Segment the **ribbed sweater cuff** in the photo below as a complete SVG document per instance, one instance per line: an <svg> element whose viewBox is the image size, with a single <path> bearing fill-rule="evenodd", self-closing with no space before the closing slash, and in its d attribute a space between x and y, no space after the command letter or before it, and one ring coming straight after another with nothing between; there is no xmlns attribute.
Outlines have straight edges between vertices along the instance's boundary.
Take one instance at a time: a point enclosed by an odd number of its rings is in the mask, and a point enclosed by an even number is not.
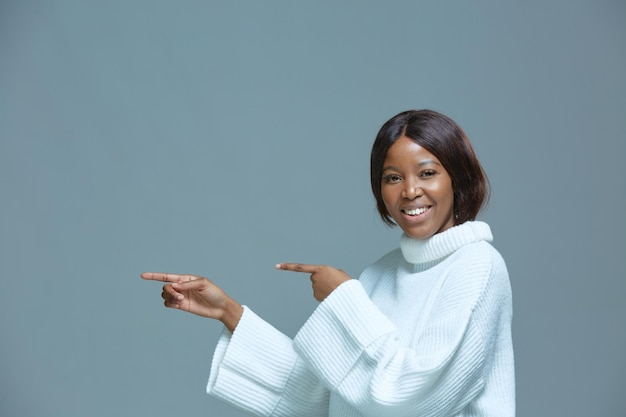
<svg viewBox="0 0 626 417"><path fill-rule="evenodd" d="M293 349L291 340L259 317L244 305L244 312L233 334L225 329L220 338L213 357L207 388L207 393L242 408L247 411L262 415L269 415L275 407L297 357Z"/></svg>
<svg viewBox="0 0 626 417"><path fill-rule="evenodd" d="M331 387L336 387L343 379L363 354L372 354L377 341L396 330L395 325L372 303L359 280L351 280L344 283L337 288L320 304L301 329L294 340L294 346L297 352L303 357L322 379L327 381Z"/></svg>

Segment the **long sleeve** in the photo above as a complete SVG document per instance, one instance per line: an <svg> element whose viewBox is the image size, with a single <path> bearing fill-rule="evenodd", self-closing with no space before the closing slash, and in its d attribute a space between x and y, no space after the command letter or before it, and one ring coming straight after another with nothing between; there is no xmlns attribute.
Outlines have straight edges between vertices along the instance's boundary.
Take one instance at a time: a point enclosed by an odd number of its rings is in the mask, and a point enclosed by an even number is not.
<svg viewBox="0 0 626 417"><path fill-rule="evenodd" d="M503 299L506 306L506 287L503 297L498 284L489 280L501 281L501 274L491 277L494 251L488 244L473 246L466 254L459 253L449 261L450 268L443 262L429 290L429 294L418 314L411 319L411 304L397 306L407 326L390 320L370 298L360 282L355 280L344 283L319 306L295 338L295 349L328 387L364 416L403 416L440 417L458 415L480 396L485 386L486 364L491 360L485 345L501 330L495 327L500 321L501 308L493 305ZM411 340L406 339L406 333L414 333ZM493 415L476 412L467 415ZM511 415L507 411L499 416Z"/></svg>
<svg viewBox="0 0 626 417"><path fill-rule="evenodd" d="M318 374L322 380L362 414L368 416L392 415L397 416L440 416L452 415L477 395L483 384L481 377L482 347L479 334L469 326L467 315L448 316L445 322L438 323L438 329L428 336L428 346L405 347L399 343L398 330L391 322L385 323L385 319L367 297L359 283L355 281L344 285L324 307L320 308L295 339L297 350Z"/></svg>
<svg viewBox="0 0 626 417"><path fill-rule="evenodd" d="M293 349L292 340L264 321L248 308L244 306L244 313L234 333L224 330L221 336L214 354L207 389L208 393L227 402L236 407L254 415L263 416L287 416L320 417L328 415L328 391L304 364Z"/></svg>

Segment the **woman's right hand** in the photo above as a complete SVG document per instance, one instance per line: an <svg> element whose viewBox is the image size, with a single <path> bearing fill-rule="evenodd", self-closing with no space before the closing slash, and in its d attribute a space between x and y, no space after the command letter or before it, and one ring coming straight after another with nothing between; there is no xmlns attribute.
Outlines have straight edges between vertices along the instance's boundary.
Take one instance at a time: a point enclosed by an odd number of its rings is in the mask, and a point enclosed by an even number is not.
<svg viewBox="0 0 626 417"><path fill-rule="evenodd" d="M162 297L165 301L164 305L169 308L180 309L201 316L219 320L233 333L243 313L243 307L230 297L220 288L211 281L202 277L191 275L185 275L155 272L143 272L140 277L146 280L166 282L163 288Z"/></svg>

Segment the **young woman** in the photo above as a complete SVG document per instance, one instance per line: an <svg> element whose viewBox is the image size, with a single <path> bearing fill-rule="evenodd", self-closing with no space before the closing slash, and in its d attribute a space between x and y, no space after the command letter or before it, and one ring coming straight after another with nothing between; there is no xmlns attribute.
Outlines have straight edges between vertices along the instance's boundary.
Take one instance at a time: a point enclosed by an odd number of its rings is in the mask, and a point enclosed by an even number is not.
<svg viewBox="0 0 626 417"><path fill-rule="evenodd" d="M213 357L207 392L250 413L263 416L442 416L473 416L506 417L515 415L514 366L511 333L512 302L509 279L504 260L490 244L492 237L488 224L474 220L488 195L488 181L465 133L449 118L432 110L402 112L383 124L371 152L371 184L381 218L386 224L399 226L403 232L399 246L366 269L357 280L332 266L281 263L277 269L310 273L315 297L320 303L293 341L227 295L210 280L196 276L143 272L143 279L165 281L162 295L166 306L222 321L225 326Z"/></svg>

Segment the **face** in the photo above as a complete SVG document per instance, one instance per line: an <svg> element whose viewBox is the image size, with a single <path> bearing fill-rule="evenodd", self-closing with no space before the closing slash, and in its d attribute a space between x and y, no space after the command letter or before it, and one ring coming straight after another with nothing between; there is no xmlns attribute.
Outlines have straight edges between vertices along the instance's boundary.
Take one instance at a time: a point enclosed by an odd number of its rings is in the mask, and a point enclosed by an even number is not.
<svg viewBox="0 0 626 417"><path fill-rule="evenodd" d="M381 187L383 200L387 210L398 225L408 236L418 239L428 238L453 226L454 222L454 215L453 211L454 197L451 178L443 166L434 155L409 138L402 136L388 150L383 166L383 175Z"/></svg>

